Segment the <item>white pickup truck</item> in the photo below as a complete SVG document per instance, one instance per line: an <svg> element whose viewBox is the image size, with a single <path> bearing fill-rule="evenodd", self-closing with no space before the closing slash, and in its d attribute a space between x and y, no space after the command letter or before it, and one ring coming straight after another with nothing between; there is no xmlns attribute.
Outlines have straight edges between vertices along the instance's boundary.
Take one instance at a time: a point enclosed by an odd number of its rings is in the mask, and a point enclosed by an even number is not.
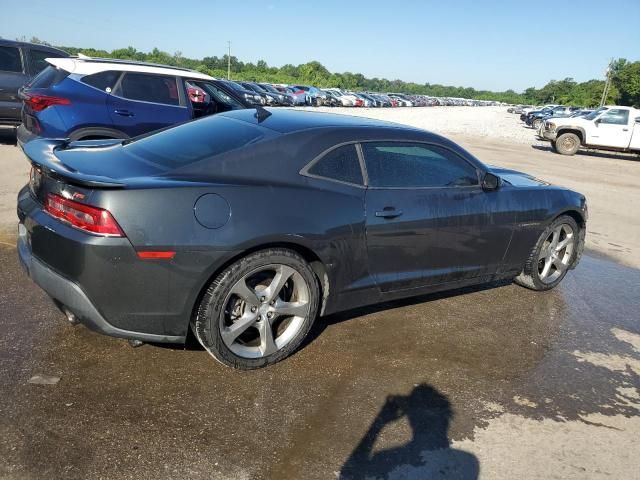
<svg viewBox="0 0 640 480"><path fill-rule="evenodd" d="M566 155L574 155L580 147L632 153L640 153L640 109L620 106L609 106L599 108L587 116L571 118L550 118L543 123L538 132L538 139L550 141L554 152Z"/></svg>

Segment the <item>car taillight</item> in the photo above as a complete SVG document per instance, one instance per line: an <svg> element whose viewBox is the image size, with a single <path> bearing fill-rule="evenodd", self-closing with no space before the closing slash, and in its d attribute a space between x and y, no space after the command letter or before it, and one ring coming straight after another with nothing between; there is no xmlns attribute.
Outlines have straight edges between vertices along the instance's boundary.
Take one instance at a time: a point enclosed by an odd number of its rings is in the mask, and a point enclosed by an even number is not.
<svg viewBox="0 0 640 480"><path fill-rule="evenodd" d="M24 93L23 96L24 101L28 104L31 109L37 112L44 110L50 106L59 105L71 105L71 101L67 98L33 94L28 94Z"/></svg>
<svg viewBox="0 0 640 480"><path fill-rule="evenodd" d="M78 229L88 232L100 235L116 237L124 237L125 235L109 211L99 208L79 203L65 198L59 195L48 193L47 200L45 206L45 211L52 216L65 222Z"/></svg>

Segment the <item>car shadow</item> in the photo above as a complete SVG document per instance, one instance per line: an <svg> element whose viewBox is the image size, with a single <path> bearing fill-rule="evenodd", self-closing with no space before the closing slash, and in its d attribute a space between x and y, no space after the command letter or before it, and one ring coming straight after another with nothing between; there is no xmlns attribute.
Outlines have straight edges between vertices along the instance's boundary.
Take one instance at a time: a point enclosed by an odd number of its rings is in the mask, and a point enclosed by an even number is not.
<svg viewBox="0 0 640 480"><path fill-rule="evenodd" d="M387 310L425 303L475 292L479 292L509 285L514 282L510 280L501 280L478 285L463 287L445 291L432 293L401 299L387 301L348 310L318 318L307 336L298 350L299 351L315 341L323 332L327 327L356 318L376 313Z"/></svg>
<svg viewBox="0 0 640 480"><path fill-rule="evenodd" d="M577 154L586 156L606 158L622 160L631 161L640 161L640 156L632 154L627 154L611 152L601 151L586 150L580 149ZM532 149L533 148L540 151L551 152L553 151L551 147L547 145L532 145Z"/></svg>
<svg viewBox="0 0 640 480"><path fill-rule="evenodd" d="M319 338L327 327L356 318L386 310L419 304L469 293L482 291L508 285L513 282L504 280L471 286L451 290L384 302L348 310L318 318L294 355L302 350ZM172 350L202 351L206 350L200 344L193 333L191 328L188 328L185 344L160 343L156 342L145 342L155 347Z"/></svg>
<svg viewBox="0 0 640 480"><path fill-rule="evenodd" d="M389 396L368 429L343 466L338 478L342 480L351 480L371 478L386 478L391 475L402 478L474 480L478 478L479 470L479 462L476 456L468 452L452 448L448 438L448 432L453 413L449 399L434 387L424 383L415 386L409 395ZM406 418L411 430L411 438L406 444L376 451L375 446L377 440L385 428Z"/></svg>
<svg viewBox="0 0 640 480"><path fill-rule="evenodd" d="M0 129L0 145L16 145L17 142L16 137L16 129Z"/></svg>

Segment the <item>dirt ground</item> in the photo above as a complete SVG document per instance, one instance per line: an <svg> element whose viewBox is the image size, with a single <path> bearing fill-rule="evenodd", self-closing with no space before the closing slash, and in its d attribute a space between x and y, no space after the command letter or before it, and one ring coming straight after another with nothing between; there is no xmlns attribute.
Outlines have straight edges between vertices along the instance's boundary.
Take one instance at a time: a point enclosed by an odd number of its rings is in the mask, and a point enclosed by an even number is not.
<svg viewBox="0 0 640 480"><path fill-rule="evenodd" d="M252 372L238 372L222 367L191 343L187 349L148 345L133 350L127 343L66 324L52 303L19 268L15 250L15 195L28 176L28 166L16 147L0 144L0 392L0 479L139 479L143 478L254 479L529 479L640 478L640 438L640 214L640 163L625 156L584 154L565 158L532 144L447 133L486 163L519 169L585 193L589 203L587 252L581 264L553 292L537 293L512 285L497 285L430 296L333 315L317 323L307 344L289 359L270 368ZM51 386L27 383L37 374L55 377Z"/></svg>

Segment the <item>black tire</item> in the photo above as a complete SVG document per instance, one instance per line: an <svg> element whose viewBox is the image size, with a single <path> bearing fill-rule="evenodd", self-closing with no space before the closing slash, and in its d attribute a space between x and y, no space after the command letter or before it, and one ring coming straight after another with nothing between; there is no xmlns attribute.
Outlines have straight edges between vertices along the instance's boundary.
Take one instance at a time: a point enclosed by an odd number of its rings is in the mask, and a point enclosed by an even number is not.
<svg viewBox="0 0 640 480"><path fill-rule="evenodd" d="M544 231L540 236L529 255L522 272L514 279L515 283L524 287L537 291L549 290L557 286L562 280L577 260L579 253L578 243L581 237L580 227L572 217L567 215L562 215L555 219ZM538 265L541 251L547 239L555 229L564 224L570 225L574 233L573 238L574 245L571 257L568 263L568 268L562 272L560 276L551 283L544 283L540 278Z"/></svg>
<svg viewBox="0 0 640 480"><path fill-rule="evenodd" d="M576 134L572 133L563 133L557 137L556 142L556 151L561 154L566 155L572 155L576 154L580 146L580 138Z"/></svg>
<svg viewBox="0 0 640 480"><path fill-rule="evenodd" d="M320 293L320 289L318 279L308 263L297 253L287 249L273 248L252 253L234 263L217 276L208 287L199 305L196 316L191 323L192 330L203 347L217 360L227 366L238 369L247 370L261 368L275 363L291 355L300 345L310 330L317 315ZM236 354L224 343L220 329L220 319L224 312L226 300L233 286L241 279L255 270L271 264L281 264L292 268L299 274L306 284L309 294L309 311L296 335L284 346L270 355L257 358L247 358Z"/></svg>
<svg viewBox="0 0 640 480"><path fill-rule="evenodd" d="M557 150L556 141L551 141L550 144L551 142L551 147L552 151L557 153Z"/></svg>

